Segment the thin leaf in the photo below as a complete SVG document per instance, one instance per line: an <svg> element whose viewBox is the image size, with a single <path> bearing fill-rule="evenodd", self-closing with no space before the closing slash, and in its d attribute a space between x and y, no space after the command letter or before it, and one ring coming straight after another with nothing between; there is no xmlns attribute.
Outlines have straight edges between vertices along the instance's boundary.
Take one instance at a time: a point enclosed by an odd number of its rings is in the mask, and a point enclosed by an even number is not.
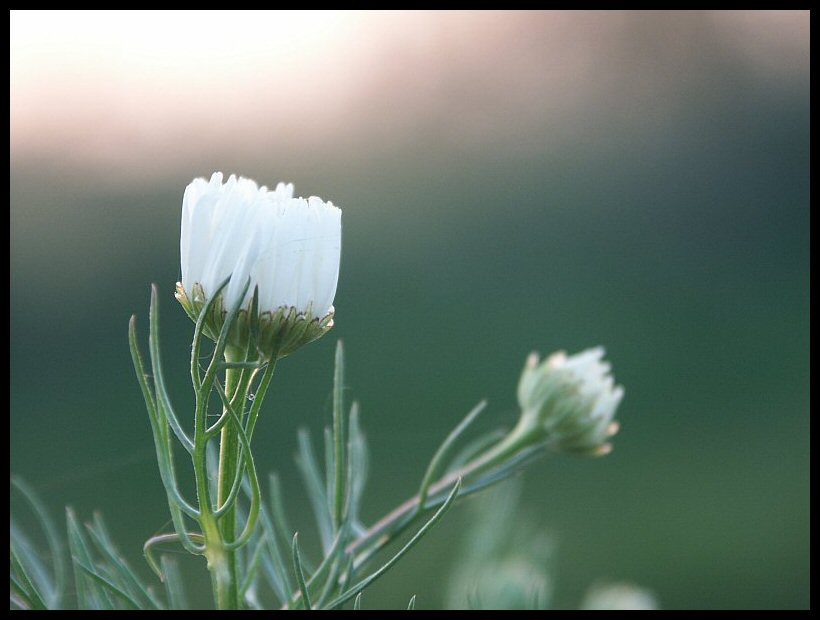
<svg viewBox="0 0 820 620"><path fill-rule="evenodd" d="M323 485L322 479L307 429L301 428L298 433L298 452L296 461L303 478L316 521L324 553L332 546L334 527Z"/></svg>
<svg viewBox="0 0 820 620"><path fill-rule="evenodd" d="M311 603L308 589L306 584L299 551L298 542L298 533L295 533L293 538L292 549L292 557L295 576L301 592L303 605L304 609L309 610L311 609Z"/></svg>
<svg viewBox="0 0 820 620"><path fill-rule="evenodd" d="M277 359L275 354L267 365L255 393L254 399L250 409L246 426L246 431L249 439L252 439L255 427L262 404L269 385L273 376L276 367Z"/></svg>
<svg viewBox="0 0 820 620"><path fill-rule="evenodd" d="M247 543L251 536L257 520L261 501L261 495L253 456L251 452L249 440L238 416L220 383L216 380L214 384L224 405L229 411L243 450L245 467L247 467L248 475L251 487L251 500L247 520L243 531L234 541L226 542L223 547L227 550L235 550Z"/></svg>
<svg viewBox="0 0 820 620"><path fill-rule="evenodd" d="M159 332L159 294L157 285L152 283L149 317L149 345L152 369L158 409L162 411L169 425L180 442L188 453L192 453L194 445L192 440L182 428L168 396L165 385L161 359L161 352Z"/></svg>
<svg viewBox="0 0 820 620"><path fill-rule="evenodd" d="M348 554L341 574L344 578L342 584L341 591L345 591L349 589L350 585L354 578L356 569L355 564L355 558L353 554ZM338 580L337 577L334 582Z"/></svg>
<svg viewBox="0 0 820 620"><path fill-rule="evenodd" d="M202 393L209 393L212 388L212 384L215 379L219 369L227 343L228 338L235 319L238 313L250 284L250 278L248 278L241 293L226 315L208 367L197 392Z"/></svg>
<svg viewBox="0 0 820 620"><path fill-rule="evenodd" d="M69 548L74 568L75 580L80 609L91 609L95 608L114 609L114 604L107 590L97 586L101 585L96 581L91 579L77 568L94 566L91 554L72 509L67 508L67 525L69 537Z"/></svg>
<svg viewBox="0 0 820 620"><path fill-rule="evenodd" d="M334 609L339 607L356 595L389 570L394 565L434 526L435 526L452 506L458 494L461 487L461 479L459 478L454 485L446 501L436 512L418 531L405 546L381 567L369 576L361 581L329 604L328 607Z"/></svg>
<svg viewBox="0 0 820 620"><path fill-rule="evenodd" d="M21 479L17 476L12 476L10 482L25 498L32 508L40 526L45 534L54 569L54 588L48 604L49 608L59 608L66 583L66 560L63 547L53 521L42 503L32 489Z"/></svg>
<svg viewBox="0 0 820 620"><path fill-rule="evenodd" d="M10 610L30 610L31 606L23 599L16 594L10 590Z"/></svg>
<svg viewBox="0 0 820 620"><path fill-rule="evenodd" d="M110 580L82 561L75 559L75 566L79 567L87 575L95 582L121 599L132 609L141 609L141 606L126 592L115 584Z"/></svg>
<svg viewBox="0 0 820 620"><path fill-rule="evenodd" d="M344 549L345 544L347 540L347 528L343 527L338 533L330 549L318 567L307 581L308 590L315 592L318 586L324 583L326 578L331 571L332 566ZM288 606L292 608L299 599L298 593L289 602Z"/></svg>
<svg viewBox="0 0 820 620"><path fill-rule="evenodd" d="M409 601L407 609L409 610L413 610L415 609L416 601L416 595L413 595Z"/></svg>
<svg viewBox="0 0 820 620"><path fill-rule="evenodd" d="M11 546L10 553L10 559L11 567L19 580L13 578L12 582L17 588L20 594L24 596L29 607L35 609L48 609L47 605L38 591L21 562L15 549Z"/></svg>
<svg viewBox="0 0 820 620"><path fill-rule="evenodd" d="M523 470L528 465L536 460L540 459L545 453L545 444L538 444L528 448L506 461L502 465L480 475L475 481L471 481L469 485L465 485L464 492L465 496L479 491L499 482L507 479Z"/></svg>
<svg viewBox="0 0 820 620"><path fill-rule="evenodd" d="M498 442L509 434L509 429L503 428L499 428L479 437L466 445L451 461L447 470L454 471L459 469L482 454L489 448Z"/></svg>
<svg viewBox="0 0 820 620"><path fill-rule="evenodd" d="M10 514L9 529L10 552L15 553L26 578L22 581L30 581L37 597L41 598L46 608L51 609L57 608L53 603L56 598L53 580L45 566L38 550L34 548L28 538L16 523L14 518ZM21 594L27 599L27 589L19 582ZM10 572L10 579L14 581L14 567L12 566Z"/></svg>
<svg viewBox="0 0 820 620"><path fill-rule="evenodd" d="M354 401L351 407L349 417L348 457L349 473L347 505L347 520L353 523L357 522L359 518L359 507L366 483L368 471L368 453L366 441L360 426L360 412L358 402Z"/></svg>
<svg viewBox="0 0 820 620"><path fill-rule="evenodd" d="M315 604L317 609L325 609L325 604L336 592L346 590L352 576L353 555L340 556L337 561L333 562L331 566L329 575L320 594L319 598ZM342 575L346 578L340 588L339 580Z"/></svg>
<svg viewBox="0 0 820 620"><path fill-rule="evenodd" d="M333 435L331 427L325 426L323 430L325 466L326 490L326 497L329 498L333 496L334 491L335 477L334 450ZM331 509L328 504L329 513Z"/></svg>
<svg viewBox="0 0 820 620"><path fill-rule="evenodd" d="M175 505L181 510L193 518L198 518L198 511L181 496L177 487L174 466L173 455L167 433L167 422L152 395L147 383L144 362L137 343L135 322L137 317L132 316L129 325L129 344L134 368L142 390L152 429L157 455L157 460L162 481L169 499L169 506ZM181 519L175 519L175 526L180 532L180 527ZM175 509L171 507L172 517Z"/></svg>
<svg viewBox="0 0 820 620"><path fill-rule="evenodd" d="M165 575L164 583L169 603L169 608L176 610L184 610L189 608L180 571L177 562L163 554L160 559L163 574Z"/></svg>
<svg viewBox="0 0 820 620"><path fill-rule="evenodd" d="M419 500L417 511L420 512L424 510L427 496L430 485L439 477L444 473L443 469L453 447L457 441L469 426L486 407L487 402L485 400L478 403L450 433L441 445L431 460L421 484L418 494Z"/></svg>
<svg viewBox="0 0 820 620"><path fill-rule="evenodd" d="M280 549L273 523L264 505L260 512L261 535L267 544L268 554L263 555L262 562L263 571L270 585L281 602L287 601L293 588L292 584L289 580L289 571Z"/></svg>
<svg viewBox="0 0 820 620"><path fill-rule="evenodd" d="M177 532L173 533L157 535L150 538L143 544L143 554L149 566L157 575L161 580L165 581L165 576L153 553L153 548L158 545L168 542L178 542L182 543L182 539ZM195 533L186 533L191 540L198 540L202 542L204 548L204 538L201 534Z"/></svg>
<svg viewBox="0 0 820 620"><path fill-rule="evenodd" d="M119 575L123 586L125 586L132 596L143 597L149 606L155 609L160 609L161 605L140 581L128 564L118 554L111 540L101 516L96 512L92 525L85 525L97 548L115 569Z"/></svg>
<svg viewBox="0 0 820 620"><path fill-rule="evenodd" d="M333 506L332 510L334 531L340 529L344 517L345 479L344 473L346 464L345 455L345 430L343 400L344 378L344 355L342 341L338 340L336 349L334 376L333 401L333 428L335 469Z"/></svg>
<svg viewBox="0 0 820 620"><path fill-rule="evenodd" d="M262 553L265 547L266 542L264 538L260 537L255 547L245 575L242 582L239 593L240 597L244 600L247 593L255 582L258 576L261 561Z"/></svg>
<svg viewBox="0 0 820 620"><path fill-rule="evenodd" d="M202 378L200 377L199 360L202 337L205 329L205 325L208 316L211 312L214 305L218 300L221 305L221 293L230 280L230 276L224 279L213 293L209 297L197 317L192 317L195 323L195 329L192 344L191 365L190 369L192 381L195 391L200 391L202 384Z"/></svg>
<svg viewBox="0 0 820 620"><path fill-rule="evenodd" d="M361 610L361 602L362 594L360 591L356 596L354 600L353 606L353 610Z"/></svg>

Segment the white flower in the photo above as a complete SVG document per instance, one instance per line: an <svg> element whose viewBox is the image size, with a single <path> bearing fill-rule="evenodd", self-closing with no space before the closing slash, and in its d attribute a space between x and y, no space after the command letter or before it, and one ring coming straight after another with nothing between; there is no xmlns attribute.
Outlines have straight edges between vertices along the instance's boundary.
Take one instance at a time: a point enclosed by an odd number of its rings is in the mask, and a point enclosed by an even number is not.
<svg viewBox="0 0 820 620"><path fill-rule="evenodd" d="M659 609L658 601L652 592L648 590L629 583L594 584L587 592L581 607L582 610L655 610Z"/></svg>
<svg viewBox="0 0 820 620"><path fill-rule="evenodd" d="M529 356L520 380L518 390L519 403L522 409L522 416L519 427L548 441L550 446L558 451L594 454L607 454L612 446L606 441L618 431L618 423L612 420L624 393L623 386L616 386L610 372L610 365L602 360L605 349L597 347L569 357L563 352L554 353L546 361L539 363L539 356L534 353Z"/></svg>
<svg viewBox="0 0 820 620"><path fill-rule="evenodd" d="M232 175L223 185L223 175L217 171L210 180L196 179L186 187L183 199L180 251L182 280L177 287L177 297L193 319L226 278L231 278L222 295L221 303L206 333L213 338L219 333L219 318L238 301L246 284L251 282L241 302L242 316L247 324L253 293L257 289L261 350L275 348L281 357L302 344L321 335L332 326L333 306L339 271L341 240L341 209L316 197L293 198L293 184L279 183L273 192L253 181ZM244 342L245 335L237 333L233 338L233 344Z"/></svg>

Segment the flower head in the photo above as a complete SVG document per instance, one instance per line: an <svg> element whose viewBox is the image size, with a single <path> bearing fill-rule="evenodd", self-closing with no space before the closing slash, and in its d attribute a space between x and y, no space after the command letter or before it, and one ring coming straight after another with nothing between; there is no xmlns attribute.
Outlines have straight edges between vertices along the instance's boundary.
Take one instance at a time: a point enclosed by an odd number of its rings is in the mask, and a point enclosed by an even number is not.
<svg viewBox="0 0 820 620"><path fill-rule="evenodd" d="M223 185L223 173L216 172L208 182L200 177L187 186L183 199L180 249L182 280L177 286L177 298L193 321L224 282L228 281L206 322L205 334L216 340L227 310L240 303L240 317L230 336L232 345L240 346L248 342L249 334L255 334L256 345L261 355L283 357L303 344L319 337L333 326L333 302L338 280L341 240L341 209L316 197L294 198L292 184L279 183L273 192L249 179L231 175Z"/></svg>
<svg viewBox="0 0 820 620"><path fill-rule="evenodd" d="M602 360L605 349L597 347L569 357L563 352L555 353L541 363L537 354L533 353L528 358L518 386L518 398L522 411L519 427L547 442L553 448L559 451L589 454L607 454L612 446L606 441L618 431L618 423L612 420L624 393L623 386L616 386L610 373L610 365Z"/></svg>

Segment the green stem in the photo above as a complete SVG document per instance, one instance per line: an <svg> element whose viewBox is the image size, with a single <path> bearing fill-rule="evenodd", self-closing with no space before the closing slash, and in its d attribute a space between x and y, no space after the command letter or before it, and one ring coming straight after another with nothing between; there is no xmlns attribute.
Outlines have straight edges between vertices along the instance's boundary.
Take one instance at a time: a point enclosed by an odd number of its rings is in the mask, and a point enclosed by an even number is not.
<svg viewBox="0 0 820 620"><path fill-rule="evenodd" d="M235 506L229 506L219 520L220 545L218 550L214 549L213 558L209 558L217 596L217 605L219 609L240 609L236 551L225 547L225 541L233 541L236 536L236 513ZM238 432L234 424L227 423L222 428L220 438L220 451L217 494L217 506L222 506L227 501L240 464L241 450ZM225 371L225 389L235 410L242 411L245 398L251 372L244 369L228 367ZM225 362L235 362L244 361L244 352L231 348L225 348Z"/></svg>
<svg viewBox="0 0 820 620"><path fill-rule="evenodd" d="M374 524L369 529L347 545L346 552L356 554L355 566L359 566L368 560L374 554L420 519L426 506L422 504L422 494L417 494L407 500ZM455 484L459 479L468 480L488 471L501 464L532 443L525 428L520 423L501 441L485 453L462 467L445 475L433 484L429 484L422 492L425 499L441 492Z"/></svg>
<svg viewBox="0 0 820 620"><path fill-rule="evenodd" d="M217 522L209 502L208 507L208 517L202 525L207 543L208 566L211 572L218 609L239 609L239 578L237 570L236 550L229 547L228 542L236 539L236 506L228 506ZM217 506L223 506L228 499L235 479L241 466L241 450L238 432L234 424L227 423L222 428L219 444L219 469L217 481ZM231 400L231 404L234 410L242 411L252 372L245 368L229 367L225 369L225 389ZM225 349L225 362L243 362L245 358L244 352L230 347ZM204 440L201 450L204 456Z"/></svg>
<svg viewBox="0 0 820 620"><path fill-rule="evenodd" d="M206 429L207 424L206 415L210 388L204 389L199 385L196 401L194 450L192 456L198 500L200 510L198 521L202 530L204 553L207 559L216 604L219 609L231 609L236 597L231 594L231 575L224 550L223 538L213 511L209 490L206 451L207 442Z"/></svg>

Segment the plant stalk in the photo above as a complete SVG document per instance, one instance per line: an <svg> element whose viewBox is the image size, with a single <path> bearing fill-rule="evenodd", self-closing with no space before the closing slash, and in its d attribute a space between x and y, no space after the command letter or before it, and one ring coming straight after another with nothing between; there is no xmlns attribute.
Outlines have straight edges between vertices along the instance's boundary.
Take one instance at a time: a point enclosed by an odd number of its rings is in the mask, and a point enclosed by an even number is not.
<svg viewBox="0 0 820 620"><path fill-rule="evenodd" d="M226 548L225 543L236 539L236 506L229 506L218 522L219 548L212 549L208 559L214 585L218 609L237 609L241 608L236 550ZM241 448L237 429L229 422L223 426L220 436L220 450L217 489L217 506L222 506L228 498L237 470L241 465ZM240 368L226 368L225 373L225 390L230 398L235 411L243 411L250 373ZM225 353L225 362L235 362L244 361L244 352L227 347Z"/></svg>

